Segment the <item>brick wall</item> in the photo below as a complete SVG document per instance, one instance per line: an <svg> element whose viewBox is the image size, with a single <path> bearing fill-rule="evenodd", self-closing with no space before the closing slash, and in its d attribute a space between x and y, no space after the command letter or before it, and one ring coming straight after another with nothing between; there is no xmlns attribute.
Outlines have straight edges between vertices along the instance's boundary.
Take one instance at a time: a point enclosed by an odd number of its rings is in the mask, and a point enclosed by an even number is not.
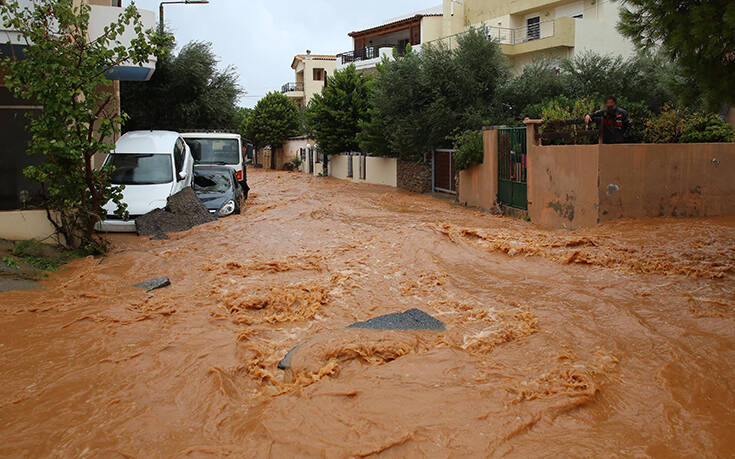
<svg viewBox="0 0 735 459"><path fill-rule="evenodd" d="M408 191L416 193L424 193L432 191L431 182L432 177L430 161L425 162L421 161L417 162L397 160L397 186Z"/></svg>

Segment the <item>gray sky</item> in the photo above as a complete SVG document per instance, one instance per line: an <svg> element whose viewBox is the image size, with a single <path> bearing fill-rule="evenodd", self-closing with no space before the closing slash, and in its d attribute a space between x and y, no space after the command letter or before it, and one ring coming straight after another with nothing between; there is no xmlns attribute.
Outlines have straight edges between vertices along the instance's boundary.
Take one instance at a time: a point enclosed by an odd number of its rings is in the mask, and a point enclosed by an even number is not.
<svg viewBox="0 0 735 459"><path fill-rule="evenodd" d="M347 35L351 31L364 29L380 24L383 20L434 6L442 2L438 0L373 0L365 1L343 0L211 0L209 5L165 5L165 21L174 32L179 46L195 40L212 42L214 50L219 57L221 66L236 65L240 78L240 84L248 93L241 100L241 105L251 107L268 91L279 89L281 85L294 79L293 71L290 67L293 56L309 49L316 54L335 54L352 49L351 41ZM159 1L154 0L136 0L138 8L156 11L157 17ZM130 0L124 0L124 5L130 4Z"/></svg>

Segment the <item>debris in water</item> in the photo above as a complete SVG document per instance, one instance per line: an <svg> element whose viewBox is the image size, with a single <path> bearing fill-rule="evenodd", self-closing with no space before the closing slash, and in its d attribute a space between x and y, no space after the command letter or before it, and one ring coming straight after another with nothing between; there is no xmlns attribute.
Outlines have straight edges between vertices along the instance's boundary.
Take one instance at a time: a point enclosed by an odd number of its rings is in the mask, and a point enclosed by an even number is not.
<svg viewBox="0 0 735 459"><path fill-rule="evenodd" d="M424 312L418 309L414 308L401 313L393 313L373 318L363 322L357 322L347 327L347 329L397 330L421 330L442 331L446 329L444 323ZM293 355L305 344L313 340L310 340L291 349L278 364L278 368L282 370L290 369Z"/></svg>
<svg viewBox="0 0 735 459"><path fill-rule="evenodd" d="M157 278L148 280L144 282L134 285L134 287L143 289L147 292L166 287L171 285L169 278L165 277Z"/></svg>
<svg viewBox="0 0 735 459"><path fill-rule="evenodd" d="M166 209L156 209L143 216L136 218L136 227L138 236L153 236L155 241L169 239L165 233L186 231L196 226L214 221L217 219L210 213L191 188L187 187L180 192L168 198Z"/></svg>
<svg viewBox="0 0 735 459"><path fill-rule="evenodd" d="M401 313L394 313L381 316L362 322L358 322L346 328L359 328L383 330L445 330L444 323L420 310L414 308Z"/></svg>

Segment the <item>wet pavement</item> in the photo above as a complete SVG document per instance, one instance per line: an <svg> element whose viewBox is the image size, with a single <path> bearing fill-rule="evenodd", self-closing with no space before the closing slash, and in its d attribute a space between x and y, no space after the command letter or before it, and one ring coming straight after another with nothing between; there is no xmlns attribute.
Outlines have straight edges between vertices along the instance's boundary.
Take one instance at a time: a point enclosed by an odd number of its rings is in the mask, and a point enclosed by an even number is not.
<svg viewBox="0 0 735 459"><path fill-rule="evenodd" d="M248 175L252 190L243 214L209 223L158 242L130 235L113 236L114 247L104 262L90 258L76 260L42 282L43 290L0 293L0 456L164 457L179 456L434 456L731 456L735 444L735 218L622 220L576 232L543 230L521 220L488 215L446 202L389 188L256 169ZM447 324L443 331L344 329L351 323L418 308ZM173 285L147 293L132 285L166 275ZM291 348L311 340L295 354L286 373L277 364Z"/></svg>

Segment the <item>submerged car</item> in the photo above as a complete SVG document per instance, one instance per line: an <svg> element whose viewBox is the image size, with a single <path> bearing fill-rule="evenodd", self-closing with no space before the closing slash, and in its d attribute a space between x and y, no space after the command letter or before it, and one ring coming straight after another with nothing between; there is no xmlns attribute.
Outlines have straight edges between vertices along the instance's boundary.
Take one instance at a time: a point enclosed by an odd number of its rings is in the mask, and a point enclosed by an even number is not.
<svg viewBox="0 0 735 459"><path fill-rule="evenodd" d="M243 198L243 191L237 177L236 172L230 168L223 166L212 166L206 167L196 166L194 170L193 188L196 194L210 212L218 217L224 217L234 214L239 214L241 210L241 202Z"/></svg>
<svg viewBox="0 0 735 459"><path fill-rule="evenodd" d="M178 133L167 131L133 131L125 134L116 143L115 148L106 159L104 165L112 168L111 182L115 185L124 185L122 202L126 203L129 216L126 220L114 214L118 206L110 200L104 207L108 217L96 225L97 231L110 232L136 232L135 218L158 208L164 208L167 204L167 198L191 185L193 174L193 158L189 147Z"/></svg>

